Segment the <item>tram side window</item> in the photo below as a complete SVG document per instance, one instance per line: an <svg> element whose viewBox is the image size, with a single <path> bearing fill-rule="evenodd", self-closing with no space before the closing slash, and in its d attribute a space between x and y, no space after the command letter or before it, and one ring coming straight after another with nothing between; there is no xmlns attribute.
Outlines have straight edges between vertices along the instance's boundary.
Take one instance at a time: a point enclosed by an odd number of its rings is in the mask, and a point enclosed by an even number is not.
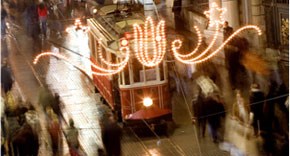
<svg viewBox="0 0 290 156"><path fill-rule="evenodd" d="M123 71L124 73L125 86L126 85L130 85L130 79L129 74L129 70L128 66L126 66Z"/></svg>
<svg viewBox="0 0 290 156"><path fill-rule="evenodd" d="M147 67L145 69L145 75L146 81L152 81L157 79L156 76L157 78L156 72L156 68L154 67L149 67L151 68ZM141 80L142 81L144 81L144 75L143 77L144 73L144 70L140 70Z"/></svg>
<svg viewBox="0 0 290 156"><path fill-rule="evenodd" d="M164 80L165 75L163 74L165 74L164 71L164 66L162 61L159 65L160 75L160 79L161 81Z"/></svg>
<svg viewBox="0 0 290 156"><path fill-rule="evenodd" d="M133 61L132 62L133 76L134 82L140 82L145 79L140 78L144 76L138 73L140 73L139 71L143 70L143 67L139 61L135 58L131 60Z"/></svg>
<svg viewBox="0 0 290 156"><path fill-rule="evenodd" d="M118 63L118 61L116 55L111 55L112 63Z"/></svg>

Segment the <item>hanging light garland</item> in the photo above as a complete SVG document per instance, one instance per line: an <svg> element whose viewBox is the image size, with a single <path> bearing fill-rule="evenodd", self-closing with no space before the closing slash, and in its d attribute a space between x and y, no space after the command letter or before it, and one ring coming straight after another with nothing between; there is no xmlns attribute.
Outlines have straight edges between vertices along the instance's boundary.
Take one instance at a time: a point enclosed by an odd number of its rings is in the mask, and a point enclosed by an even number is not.
<svg viewBox="0 0 290 156"><path fill-rule="evenodd" d="M202 36L200 31L196 25L194 28L197 33L198 38L197 45L193 51L187 54L181 54L177 51L182 47L182 41L178 39L174 40L171 45L171 48L175 58L179 61L186 64L194 64L201 63L211 58L221 51L223 47L242 31L250 29L254 29L258 32L258 36L262 34L260 28L254 25L248 25L240 28L231 35L216 49L212 52L210 52L216 41L218 36L220 25L224 23L223 16L226 10L218 7L217 3L212 3L210 6L210 10L204 12L209 19L209 27L215 27L215 32L212 40L206 49L201 52L198 51L202 42ZM133 24L134 36L134 53L138 61L145 66L150 67L156 66L163 60L166 50L165 25L165 21L160 21L155 28L153 21L151 17L148 17L145 22L144 26L144 30L142 30L141 26L137 24ZM101 75L103 76L115 74L123 70L127 64L130 58L130 49L128 44L129 40L123 39L119 41L121 45L120 50L122 57L122 61L118 63L114 63L109 61L104 58L103 53L104 46L101 42L101 40L98 40L98 46L96 52L99 59L100 63L97 64L88 59L91 65L95 70L91 72L94 75ZM33 62L35 64L37 64L40 58L44 56L54 56L64 60L79 68L85 72L84 68L79 65L73 63L66 57L60 54L49 52L45 52L36 56ZM80 20L76 20L75 24L75 28L81 28L86 31L88 31L88 28L83 29ZM101 63L102 64L108 67L107 68L101 67Z"/></svg>
<svg viewBox="0 0 290 156"><path fill-rule="evenodd" d="M134 24L133 26L134 34L134 47L135 55L139 62L143 64L145 66L152 67L157 65L162 61L166 51L166 47L165 28L165 23L164 21L160 21L155 28L153 21L151 17L147 17L147 18L144 25L144 32L142 29L138 24Z"/></svg>
<svg viewBox="0 0 290 156"><path fill-rule="evenodd" d="M196 31L198 36L198 40L196 48L191 52L188 54L181 54L177 51L181 48L182 44L182 41L178 39L173 41L171 45L172 50L175 58L179 61L186 64L194 64L201 63L211 58L217 54L226 44L241 32L248 29L253 29L257 31L260 36L262 33L259 27L258 27L254 25L248 25L240 28L236 31L230 36L229 36L227 40L222 43L217 49L212 52L210 52L216 41L218 36L218 32L220 25L224 23L225 22L223 16L226 10L223 8L219 8L217 4L213 2L210 6L210 10L204 12L205 14L209 19L209 26L211 27L215 27L215 32L212 40L206 49L201 52L197 52L201 44L202 40L201 34L199 30L196 26L194 27ZM197 53L197 56L193 56L193 55Z"/></svg>
<svg viewBox="0 0 290 156"><path fill-rule="evenodd" d="M93 75L106 76L118 73L118 72L122 71L127 64L129 60L130 56L130 51L128 46L122 47L121 46L120 51L124 58L120 63L117 63L115 64L104 59L102 55L102 51L103 47L100 41L101 40L98 40L98 44L99 44L97 49L98 56L100 59L101 63L103 63L108 66L108 68L104 68L99 65L98 65L87 58L93 68L97 70L92 72ZM74 66L75 66L84 71L85 71L85 68L80 65L76 64L71 61L66 57L60 54L55 53L51 52L43 52L35 57L33 64L37 64L40 58L46 56L54 56L67 62L68 62Z"/></svg>

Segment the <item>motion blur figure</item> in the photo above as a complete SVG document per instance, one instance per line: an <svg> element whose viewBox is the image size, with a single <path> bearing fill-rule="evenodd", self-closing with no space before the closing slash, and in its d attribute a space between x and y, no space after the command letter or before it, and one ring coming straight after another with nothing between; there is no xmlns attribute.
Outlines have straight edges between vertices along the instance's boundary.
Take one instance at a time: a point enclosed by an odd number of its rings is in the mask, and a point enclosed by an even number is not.
<svg viewBox="0 0 290 156"><path fill-rule="evenodd" d="M43 34L46 39L47 25L47 16L48 12L47 8L44 3L40 3L37 9L40 23L41 27L42 34Z"/></svg>
<svg viewBox="0 0 290 156"><path fill-rule="evenodd" d="M69 149L69 153L70 151L71 156L77 156L81 155L79 153L79 144L78 135L79 135L78 131L74 125L74 122L71 118L69 121L69 126L70 126L66 134L66 138L68 143Z"/></svg>
<svg viewBox="0 0 290 156"><path fill-rule="evenodd" d="M209 96L204 100L204 104L207 109L206 112L206 117L208 124L208 128L214 143L218 143L223 141L224 139L224 127L222 126L224 121L225 115L225 111L223 103L220 98L217 94L213 94Z"/></svg>
<svg viewBox="0 0 290 156"><path fill-rule="evenodd" d="M13 80L11 72L9 68L6 60L5 59L2 63L1 70L1 87L3 90L5 94L6 95L12 88L13 84Z"/></svg>
<svg viewBox="0 0 290 156"><path fill-rule="evenodd" d="M114 116L109 116L106 122L104 122L102 136L102 138L106 152L107 155L110 156L121 156L121 142L122 130L120 126L119 126L114 118Z"/></svg>
<svg viewBox="0 0 290 156"><path fill-rule="evenodd" d="M201 90L200 90L197 97L196 98L192 100L192 108L194 116L193 121L194 125L196 122L198 129L198 134L203 138L205 137L206 123L206 119L203 117L206 115L205 112L206 107L205 109L203 102L204 102L204 97L201 92Z"/></svg>
<svg viewBox="0 0 290 156"><path fill-rule="evenodd" d="M260 89L260 88L258 84L252 84L251 88L250 99L250 106L251 112L255 113L254 114L253 123L254 133L257 137L260 126L263 113L263 109L265 100L265 96L263 92Z"/></svg>

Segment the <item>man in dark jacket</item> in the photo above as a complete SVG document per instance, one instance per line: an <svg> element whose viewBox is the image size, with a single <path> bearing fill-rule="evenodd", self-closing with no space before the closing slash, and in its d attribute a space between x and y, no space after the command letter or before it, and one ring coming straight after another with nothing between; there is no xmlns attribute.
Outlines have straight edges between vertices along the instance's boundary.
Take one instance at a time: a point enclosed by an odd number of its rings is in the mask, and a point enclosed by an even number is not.
<svg viewBox="0 0 290 156"><path fill-rule="evenodd" d="M107 155L110 156L120 156L121 154L121 142L122 130L117 123L114 118L114 116L110 116L106 122L104 122L102 138L104 146L106 150Z"/></svg>

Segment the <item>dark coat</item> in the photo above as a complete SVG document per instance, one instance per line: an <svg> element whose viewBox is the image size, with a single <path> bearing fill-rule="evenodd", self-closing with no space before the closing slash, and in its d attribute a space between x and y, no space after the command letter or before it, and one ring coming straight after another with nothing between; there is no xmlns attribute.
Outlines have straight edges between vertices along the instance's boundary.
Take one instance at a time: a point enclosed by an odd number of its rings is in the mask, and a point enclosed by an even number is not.
<svg viewBox="0 0 290 156"><path fill-rule="evenodd" d="M233 28L229 26L225 27L223 29L224 42L231 34L232 36L233 30ZM229 44L231 43L230 41Z"/></svg>
<svg viewBox="0 0 290 156"><path fill-rule="evenodd" d="M34 39L37 39L39 34L40 34L40 27L39 22L37 9L37 5L35 4L31 4L31 5L27 7L24 13L24 17L26 29L28 35Z"/></svg>
<svg viewBox="0 0 290 156"><path fill-rule="evenodd" d="M35 134L34 133L30 125L26 123L21 128L13 137L12 140L13 147L14 149L14 153L19 152L19 154L24 155L36 156L38 155L39 145L38 136Z"/></svg>
<svg viewBox="0 0 290 156"><path fill-rule="evenodd" d="M223 103L222 103L211 97L209 97L205 99L204 104L207 109L206 110L206 114L208 121L208 122L215 130L219 129L221 125L221 121L222 117L225 117L225 111Z"/></svg>
<svg viewBox="0 0 290 156"><path fill-rule="evenodd" d="M12 89L13 81L13 79L10 71L8 67L6 66L2 66L1 69L1 85L5 93L5 94Z"/></svg>
<svg viewBox="0 0 290 156"><path fill-rule="evenodd" d="M261 119L263 110L265 97L264 93L260 90L259 89L255 89L251 91L250 100L250 106L251 112L255 113L254 114L254 119Z"/></svg>
<svg viewBox="0 0 290 156"><path fill-rule="evenodd" d="M121 154L121 143L122 129L118 126L117 122L109 121L104 123L102 138L103 142L104 145L108 156L120 156Z"/></svg>
<svg viewBox="0 0 290 156"><path fill-rule="evenodd" d="M52 148L54 155L56 155L58 150L58 146L60 141L59 142L61 131L61 129L58 121L57 120L53 120L55 121L52 121L49 123L48 130L51 137L52 143Z"/></svg>
<svg viewBox="0 0 290 156"><path fill-rule="evenodd" d="M204 106L204 97L201 92L200 92L198 96L195 100L192 101L192 111L194 116L194 120L196 120L200 135L203 137L205 136L206 122L206 117L205 119L206 113L206 108Z"/></svg>

